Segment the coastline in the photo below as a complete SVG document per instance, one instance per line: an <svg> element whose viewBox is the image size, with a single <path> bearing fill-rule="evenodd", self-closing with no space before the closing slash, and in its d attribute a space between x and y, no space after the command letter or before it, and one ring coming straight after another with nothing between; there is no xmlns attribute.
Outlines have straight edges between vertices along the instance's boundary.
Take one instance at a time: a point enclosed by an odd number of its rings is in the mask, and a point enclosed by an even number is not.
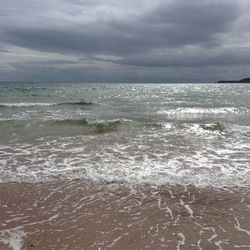
<svg viewBox="0 0 250 250"><path fill-rule="evenodd" d="M117 183L99 183L83 180L41 183L0 183L0 189L1 203L0 212L2 216L0 234L0 249L145 249L249 249L250 229L250 201L249 190L245 188L240 190L234 189L229 190L176 186L142 186Z"/></svg>

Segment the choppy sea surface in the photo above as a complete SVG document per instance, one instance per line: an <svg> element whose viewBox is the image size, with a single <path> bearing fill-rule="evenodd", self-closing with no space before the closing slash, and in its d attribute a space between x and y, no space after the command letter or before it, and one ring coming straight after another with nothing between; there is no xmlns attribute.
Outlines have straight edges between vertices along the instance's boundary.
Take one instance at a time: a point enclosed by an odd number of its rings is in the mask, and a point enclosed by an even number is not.
<svg viewBox="0 0 250 250"><path fill-rule="evenodd" d="M244 84L58 84L1 83L0 88L0 249L24 250L29 249L96 249L100 250L113 249L140 249L213 250L250 249L250 85Z"/></svg>
<svg viewBox="0 0 250 250"><path fill-rule="evenodd" d="M83 179L105 182L140 183L159 185L165 184L176 185L192 185L198 187L249 187L250 183L250 85L246 84L57 84L4 83L0 85L0 182L32 182Z"/></svg>

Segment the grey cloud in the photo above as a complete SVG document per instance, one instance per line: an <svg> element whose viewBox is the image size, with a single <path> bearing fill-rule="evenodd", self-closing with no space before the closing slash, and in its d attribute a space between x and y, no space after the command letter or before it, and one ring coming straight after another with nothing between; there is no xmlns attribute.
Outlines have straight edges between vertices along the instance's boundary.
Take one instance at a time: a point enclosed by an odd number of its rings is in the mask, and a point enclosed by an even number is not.
<svg viewBox="0 0 250 250"><path fill-rule="evenodd" d="M38 24L23 27L19 25L3 27L2 40L11 44L44 51L54 51L83 53L103 53L119 55L149 50L155 48L174 47L193 44L204 45L204 46L216 44L215 34L226 32L230 25L239 15L239 10L237 4L232 2L212 3L205 1L190 0L184 2L179 0L175 0L169 4L161 4L156 8L130 20L107 20L103 22L96 21L89 24L77 25L73 26L65 21L65 24L62 23L59 27L47 24L44 28L42 18Z"/></svg>
<svg viewBox="0 0 250 250"><path fill-rule="evenodd" d="M0 52L4 52L7 53L8 51L4 46L0 44Z"/></svg>
<svg viewBox="0 0 250 250"><path fill-rule="evenodd" d="M155 53L135 54L115 61L116 63L124 65L131 65L145 67L201 67L208 66L231 65L250 65L250 48L244 49L226 49L204 50L193 50L190 48L180 52L176 50L163 53Z"/></svg>
<svg viewBox="0 0 250 250"><path fill-rule="evenodd" d="M128 53L128 52L132 53L136 51L141 51L145 45L141 47L140 43L137 39L129 38L122 34L118 34L112 30L107 27L105 27L99 31L97 27L95 27L92 32L90 27L82 30L80 29L74 29L66 31L50 29L44 29L36 30L28 29L20 31L21 30L10 30L4 34L4 41L19 46L36 50L53 52L85 54L94 53L121 54Z"/></svg>
<svg viewBox="0 0 250 250"><path fill-rule="evenodd" d="M241 40L235 45L228 42L236 33L238 37L246 37L246 30L242 33L238 27L237 31L233 30L234 25L243 15L247 16L241 6L241 1L225 0L170 0L166 1L160 0L151 1L145 0L132 1L112 0L73 0L69 1L63 0L49 0L40 1L28 0L23 3L17 0L0 2L0 52L6 53L7 47L15 46L28 49L32 51L50 52L52 58L54 53L65 55L75 55L79 60L75 62L53 60L49 58L48 62L21 62L15 63L15 55L10 66L15 69L15 74L25 78L52 79L81 79L92 80L96 79L131 80L145 81L150 75L159 80L179 78L179 74L166 76L164 72L172 73L167 68L174 68L189 75L187 68L206 67L218 66L218 68L228 65L249 65L250 48L246 47L242 49L237 48ZM228 48L223 48L226 43ZM70 63L70 68L65 68ZM7 65L3 61L1 65ZM62 71L62 65L66 65ZM93 66L89 69L88 64ZM112 56L117 58L112 60Z"/></svg>
<svg viewBox="0 0 250 250"><path fill-rule="evenodd" d="M227 32L230 28L231 24L240 16L240 10L237 3L229 1L225 2L203 1L191 0L193 1L184 1L176 0L168 4L163 4L151 11L138 20L135 21L136 25L132 27L131 23L127 24L119 23L117 24L119 28L125 31L132 36L140 37L142 41L149 41L153 48L166 47L176 47L188 45L195 45L208 46L217 45L218 43L216 36L218 34Z"/></svg>

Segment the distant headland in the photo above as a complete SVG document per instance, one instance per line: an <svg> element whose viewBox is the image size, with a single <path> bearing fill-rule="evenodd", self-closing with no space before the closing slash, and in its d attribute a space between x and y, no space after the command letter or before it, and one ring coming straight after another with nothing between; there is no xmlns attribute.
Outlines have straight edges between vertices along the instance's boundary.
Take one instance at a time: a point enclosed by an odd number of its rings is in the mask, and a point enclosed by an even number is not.
<svg viewBox="0 0 250 250"><path fill-rule="evenodd" d="M248 78L244 78L240 80L221 80L216 83L250 83L250 77Z"/></svg>

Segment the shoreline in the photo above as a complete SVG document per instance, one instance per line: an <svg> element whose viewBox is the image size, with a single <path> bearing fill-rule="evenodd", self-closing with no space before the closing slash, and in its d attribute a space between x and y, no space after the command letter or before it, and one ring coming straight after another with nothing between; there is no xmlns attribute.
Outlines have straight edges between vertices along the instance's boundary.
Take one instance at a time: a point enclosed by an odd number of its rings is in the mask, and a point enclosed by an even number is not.
<svg viewBox="0 0 250 250"><path fill-rule="evenodd" d="M203 249L207 250L214 249L250 249L250 193L248 189L235 189L231 192L217 189L175 186L140 186L117 183L96 183L89 181L76 180L74 181L66 181L42 183L0 183L0 194L1 200L0 213L2 217L0 227L0 249L100 249Z"/></svg>

